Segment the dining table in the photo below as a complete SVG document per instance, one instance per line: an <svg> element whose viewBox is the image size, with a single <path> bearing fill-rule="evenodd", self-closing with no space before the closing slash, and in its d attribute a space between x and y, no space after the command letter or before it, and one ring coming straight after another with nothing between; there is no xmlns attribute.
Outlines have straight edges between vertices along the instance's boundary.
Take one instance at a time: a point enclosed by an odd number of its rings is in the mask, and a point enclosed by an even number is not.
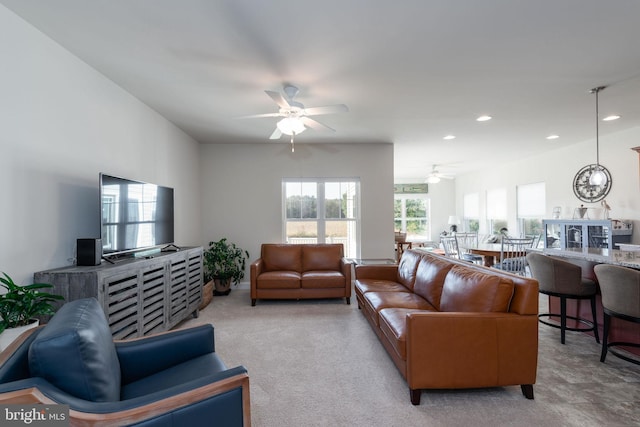
<svg viewBox="0 0 640 427"><path fill-rule="evenodd" d="M482 256L483 257L484 265L487 267L492 267L495 263L496 258L500 259L502 244L500 243L480 243L475 246L465 248L469 253Z"/></svg>

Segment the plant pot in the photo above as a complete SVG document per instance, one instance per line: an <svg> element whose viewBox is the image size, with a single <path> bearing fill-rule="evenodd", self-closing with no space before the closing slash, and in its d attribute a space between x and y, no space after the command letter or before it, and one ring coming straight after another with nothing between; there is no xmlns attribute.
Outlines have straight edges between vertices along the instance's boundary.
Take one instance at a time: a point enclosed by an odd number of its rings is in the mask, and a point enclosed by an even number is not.
<svg viewBox="0 0 640 427"><path fill-rule="evenodd" d="M202 292L202 302L200 306L199 305L199 310L202 310L209 305L213 298L214 290L214 284L213 280L212 280L203 285Z"/></svg>
<svg viewBox="0 0 640 427"><path fill-rule="evenodd" d="M39 325L39 320L35 319L31 323L27 325L14 328L8 328L3 331L0 335L0 351L4 350L24 332L30 329L35 328Z"/></svg>
<svg viewBox="0 0 640 427"><path fill-rule="evenodd" d="M230 292L231 282L231 278L225 279L215 278L213 279L215 288L213 295L220 296L228 295Z"/></svg>

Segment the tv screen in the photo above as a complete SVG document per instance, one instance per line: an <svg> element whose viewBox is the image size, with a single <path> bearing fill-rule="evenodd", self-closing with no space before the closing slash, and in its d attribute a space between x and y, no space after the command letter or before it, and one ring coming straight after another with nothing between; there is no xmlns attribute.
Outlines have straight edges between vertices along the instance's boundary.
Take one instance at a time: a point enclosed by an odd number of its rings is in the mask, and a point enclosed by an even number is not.
<svg viewBox="0 0 640 427"><path fill-rule="evenodd" d="M165 187L152 184L108 175L101 172L100 177L101 222L101 236L104 255L135 251L135 250L174 243L174 188Z"/></svg>

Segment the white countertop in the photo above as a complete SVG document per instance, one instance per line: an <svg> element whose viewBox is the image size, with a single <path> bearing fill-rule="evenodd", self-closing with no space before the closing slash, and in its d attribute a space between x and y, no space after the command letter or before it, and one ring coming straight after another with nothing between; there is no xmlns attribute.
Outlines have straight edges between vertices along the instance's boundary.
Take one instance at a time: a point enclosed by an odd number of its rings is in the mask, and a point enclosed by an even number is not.
<svg viewBox="0 0 640 427"><path fill-rule="evenodd" d="M558 249L548 248L538 250L546 254L561 257L582 259L593 262L624 266L636 269L640 269L640 251L611 250L607 249L593 248Z"/></svg>

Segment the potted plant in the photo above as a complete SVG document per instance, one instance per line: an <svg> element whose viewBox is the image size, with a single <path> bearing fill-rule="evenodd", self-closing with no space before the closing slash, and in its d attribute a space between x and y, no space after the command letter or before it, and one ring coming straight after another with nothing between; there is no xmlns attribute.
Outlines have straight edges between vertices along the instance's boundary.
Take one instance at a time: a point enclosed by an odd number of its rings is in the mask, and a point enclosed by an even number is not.
<svg viewBox="0 0 640 427"><path fill-rule="evenodd" d="M37 326L39 322L38 317L54 314L55 310L52 304L54 301L63 300L63 296L55 295L40 290L54 287L49 284L39 283L23 286L17 285L9 275L3 273L4 277L0 277L0 286L5 289L5 293L0 295L0 350L2 350L23 332L28 329Z"/></svg>
<svg viewBox="0 0 640 427"><path fill-rule="evenodd" d="M227 238L223 238L216 242L213 241L209 243L209 248L203 252L204 257L203 261L206 279L214 279L215 289L214 295L227 295L230 291L231 281L235 284L239 283L244 276L245 272L246 260L249 256L248 251L239 248L233 243L227 242Z"/></svg>

